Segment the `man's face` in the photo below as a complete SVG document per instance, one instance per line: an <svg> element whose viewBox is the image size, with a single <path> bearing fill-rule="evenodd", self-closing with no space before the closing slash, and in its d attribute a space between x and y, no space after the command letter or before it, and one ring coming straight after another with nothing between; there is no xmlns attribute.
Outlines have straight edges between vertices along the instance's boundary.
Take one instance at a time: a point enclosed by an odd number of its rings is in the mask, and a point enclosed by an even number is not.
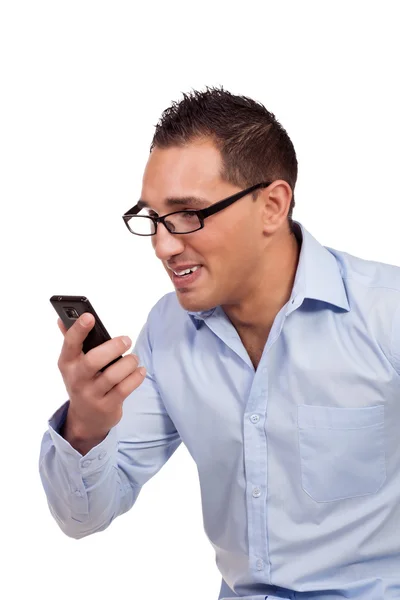
<svg viewBox="0 0 400 600"><path fill-rule="evenodd" d="M176 289L178 299L183 309L194 311L207 310L218 305L240 304L259 287L263 244L262 222L259 201L254 202L250 194L222 211L208 217L204 220L204 228L189 234L179 235L170 234L163 225L159 223L157 234L150 238L157 256L162 262L173 282L172 273L168 266L178 271L181 265L202 265L195 282ZM174 206L166 206L166 198L196 197L204 200L203 209L243 189L220 179L221 154L209 140L194 142L184 147L173 147L165 149L154 148L150 156L144 173L141 198L151 206L146 213L161 216L175 211L200 208L190 203Z"/></svg>

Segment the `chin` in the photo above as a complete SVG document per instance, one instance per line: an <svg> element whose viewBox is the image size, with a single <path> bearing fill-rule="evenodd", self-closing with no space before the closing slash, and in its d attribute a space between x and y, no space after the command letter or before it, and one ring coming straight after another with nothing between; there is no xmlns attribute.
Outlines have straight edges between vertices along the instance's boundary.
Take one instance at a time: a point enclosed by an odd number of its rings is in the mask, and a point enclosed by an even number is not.
<svg viewBox="0 0 400 600"><path fill-rule="evenodd" d="M218 305L214 302L215 303L204 301L202 301L199 299L189 297L189 295L185 295L185 293L181 293L178 291L176 291L177 298L182 308L188 311L197 312L210 310L216 307Z"/></svg>

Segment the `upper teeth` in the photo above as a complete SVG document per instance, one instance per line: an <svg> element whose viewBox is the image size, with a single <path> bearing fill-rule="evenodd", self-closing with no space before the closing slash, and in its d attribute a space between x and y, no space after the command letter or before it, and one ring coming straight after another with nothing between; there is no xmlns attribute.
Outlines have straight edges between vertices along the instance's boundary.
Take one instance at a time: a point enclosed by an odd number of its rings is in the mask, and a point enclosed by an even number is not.
<svg viewBox="0 0 400 600"><path fill-rule="evenodd" d="M197 265L192 268L184 270L185 271L178 272L174 271L175 274L178 275L183 275L188 273L193 272L199 268L200 268L201 265Z"/></svg>

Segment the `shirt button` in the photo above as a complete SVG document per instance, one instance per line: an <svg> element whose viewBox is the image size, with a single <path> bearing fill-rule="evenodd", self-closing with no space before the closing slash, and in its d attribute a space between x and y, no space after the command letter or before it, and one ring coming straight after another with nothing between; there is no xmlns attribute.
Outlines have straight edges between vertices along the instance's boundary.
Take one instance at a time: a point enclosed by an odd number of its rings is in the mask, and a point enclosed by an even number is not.
<svg viewBox="0 0 400 600"><path fill-rule="evenodd" d="M267 373L268 370L267 367L264 367L262 370L263 373Z"/></svg>
<svg viewBox="0 0 400 600"><path fill-rule="evenodd" d="M259 415L255 414L254 414L252 415L251 415L250 419L252 423L256 423L258 422L260 418Z"/></svg>
<svg viewBox="0 0 400 600"><path fill-rule="evenodd" d="M264 565L264 564L263 560L259 559L258 559L256 563L257 570L262 570Z"/></svg>
<svg viewBox="0 0 400 600"><path fill-rule="evenodd" d="M89 460L84 460L82 463L82 467L86 468L90 466L91 462L91 460L87 459Z"/></svg>
<svg viewBox="0 0 400 600"><path fill-rule="evenodd" d="M103 452L99 454L98 457L99 460L103 460L106 455L106 452Z"/></svg>
<svg viewBox="0 0 400 600"><path fill-rule="evenodd" d="M261 495L261 491L260 488L256 487L255 489L254 487L253 493L253 497L257 498Z"/></svg>
<svg viewBox="0 0 400 600"><path fill-rule="evenodd" d="M75 496L80 497L82 497L82 495L80 491L78 490L76 491L75 492Z"/></svg>

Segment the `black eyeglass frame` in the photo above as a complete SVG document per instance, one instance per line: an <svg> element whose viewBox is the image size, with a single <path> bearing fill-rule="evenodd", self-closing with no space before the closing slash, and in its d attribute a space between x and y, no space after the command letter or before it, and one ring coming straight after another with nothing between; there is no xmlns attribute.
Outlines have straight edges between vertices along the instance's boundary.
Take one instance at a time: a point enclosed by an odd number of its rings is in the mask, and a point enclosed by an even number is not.
<svg viewBox="0 0 400 600"><path fill-rule="evenodd" d="M248 188L219 201L204 209L197 210L175 211L161 217L152 217L148 215L138 215L142 218L146 218L150 219L154 222L155 232L151 234L139 234L132 231L128 224L130 217L134 216L143 209L137 204L126 212L122 217L129 231L135 235L137 235L145 237L155 235L157 232L157 227L158 223L163 223L169 233L176 235L183 235L197 231L204 228L204 219L222 210L255 190L267 187L274 182L263 182L254 185ZM170 216L180 212L185 212L195 214L198 216L200 223L200 227L192 231L181 233L173 232L169 230L165 222L165 219Z"/></svg>

